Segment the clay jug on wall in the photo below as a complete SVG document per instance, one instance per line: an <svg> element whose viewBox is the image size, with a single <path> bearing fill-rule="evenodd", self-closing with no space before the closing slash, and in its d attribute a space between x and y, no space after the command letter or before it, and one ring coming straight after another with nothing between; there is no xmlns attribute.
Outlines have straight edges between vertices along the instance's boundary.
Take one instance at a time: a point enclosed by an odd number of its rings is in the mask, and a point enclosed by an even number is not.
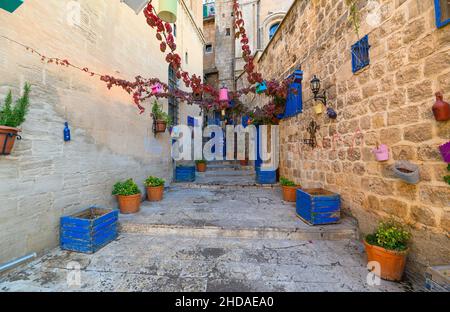
<svg viewBox="0 0 450 312"><path fill-rule="evenodd" d="M432 108L436 120L439 121L446 121L450 119L450 104L444 101L443 100L443 95L441 92L437 92L436 95L436 101Z"/></svg>

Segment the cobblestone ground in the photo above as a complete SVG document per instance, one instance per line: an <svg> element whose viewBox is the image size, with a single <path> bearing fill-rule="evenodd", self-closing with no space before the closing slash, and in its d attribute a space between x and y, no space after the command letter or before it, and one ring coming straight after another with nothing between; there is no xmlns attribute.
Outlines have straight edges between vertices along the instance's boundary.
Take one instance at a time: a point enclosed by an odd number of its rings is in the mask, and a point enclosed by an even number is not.
<svg viewBox="0 0 450 312"><path fill-rule="evenodd" d="M382 281L380 285L370 286L367 282L366 260L363 246L357 239L357 226L351 218L343 218L341 224L315 227L308 226L295 216L295 204L282 201L279 187L256 187L251 171L226 170L227 166L199 176L196 184L177 184L166 191L164 201L157 203L143 202L141 212L135 215L120 217L121 234L119 238L93 255L85 255L56 249L31 263L0 277L0 291L218 291L365 291L369 292L414 290L410 285Z"/></svg>

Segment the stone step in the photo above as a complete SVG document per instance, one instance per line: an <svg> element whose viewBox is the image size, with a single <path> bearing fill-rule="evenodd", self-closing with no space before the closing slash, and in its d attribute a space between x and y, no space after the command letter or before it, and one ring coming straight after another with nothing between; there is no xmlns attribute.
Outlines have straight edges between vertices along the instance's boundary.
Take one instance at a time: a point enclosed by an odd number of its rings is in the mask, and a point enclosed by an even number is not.
<svg viewBox="0 0 450 312"><path fill-rule="evenodd" d="M263 228L259 227L233 227L201 226L185 226L173 224L155 224L124 222L119 222L119 228L121 233L140 234L159 236L165 236L169 235L178 236L200 238L231 238L254 239L300 240L298 241L321 240L335 240L358 239L358 234L355 228L342 228L328 229L321 227L311 227L307 229L289 228L271 228L267 227Z"/></svg>
<svg viewBox="0 0 450 312"><path fill-rule="evenodd" d="M132 215L121 215L119 221L122 233L130 233L152 235L174 235L186 237L210 237L214 238L223 237L228 237L252 239L309 240L331 240L356 239L358 235L356 222L351 218L343 218L341 223L321 226L309 226L299 219L296 215L295 203L289 203L282 201L280 188L247 188L239 187L198 188L194 189L177 186L166 191L164 200L160 202L144 202L139 213Z"/></svg>
<svg viewBox="0 0 450 312"><path fill-rule="evenodd" d="M207 167L207 171L227 171L231 170L240 171L254 171L254 167L252 166L243 166L232 164L222 165L210 164L208 163Z"/></svg>
<svg viewBox="0 0 450 312"><path fill-rule="evenodd" d="M207 170L206 172L202 173L198 173L198 176L209 177L228 176L236 176L234 177L243 176L254 176L257 174L253 171L245 170Z"/></svg>

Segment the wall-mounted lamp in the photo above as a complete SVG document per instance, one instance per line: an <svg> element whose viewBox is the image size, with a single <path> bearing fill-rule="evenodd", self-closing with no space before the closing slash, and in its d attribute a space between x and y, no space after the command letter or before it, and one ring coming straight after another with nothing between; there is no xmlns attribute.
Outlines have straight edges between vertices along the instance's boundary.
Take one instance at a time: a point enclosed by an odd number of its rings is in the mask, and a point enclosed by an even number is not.
<svg viewBox="0 0 450 312"><path fill-rule="evenodd" d="M321 89L321 82L319 78L318 79L316 75L314 75L313 78L310 83L311 83L311 89L314 95L314 100L317 101L321 101L326 107L327 103L327 101L326 90L325 92L324 90L322 95L319 95L319 93Z"/></svg>

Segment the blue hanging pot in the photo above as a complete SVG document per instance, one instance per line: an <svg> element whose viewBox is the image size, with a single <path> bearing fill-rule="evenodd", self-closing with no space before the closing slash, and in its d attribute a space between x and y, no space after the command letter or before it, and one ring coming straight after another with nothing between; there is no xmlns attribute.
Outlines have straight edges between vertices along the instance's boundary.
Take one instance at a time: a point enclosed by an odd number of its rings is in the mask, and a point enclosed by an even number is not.
<svg viewBox="0 0 450 312"><path fill-rule="evenodd" d="M261 82L263 83L258 83L256 87L256 92L259 94L263 93L267 90L267 86L265 81Z"/></svg>
<svg viewBox="0 0 450 312"><path fill-rule="evenodd" d="M330 107L328 107L327 110L327 114L330 119L337 119L337 114L334 109L333 109Z"/></svg>
<svg viewBox="0 0 450 312"><path fill-rule="evenodd" d="M7 0L5 1L0 1L0 8L5 10L11 13L13 13L17 8L23 4L24 0Z"/></svg>

